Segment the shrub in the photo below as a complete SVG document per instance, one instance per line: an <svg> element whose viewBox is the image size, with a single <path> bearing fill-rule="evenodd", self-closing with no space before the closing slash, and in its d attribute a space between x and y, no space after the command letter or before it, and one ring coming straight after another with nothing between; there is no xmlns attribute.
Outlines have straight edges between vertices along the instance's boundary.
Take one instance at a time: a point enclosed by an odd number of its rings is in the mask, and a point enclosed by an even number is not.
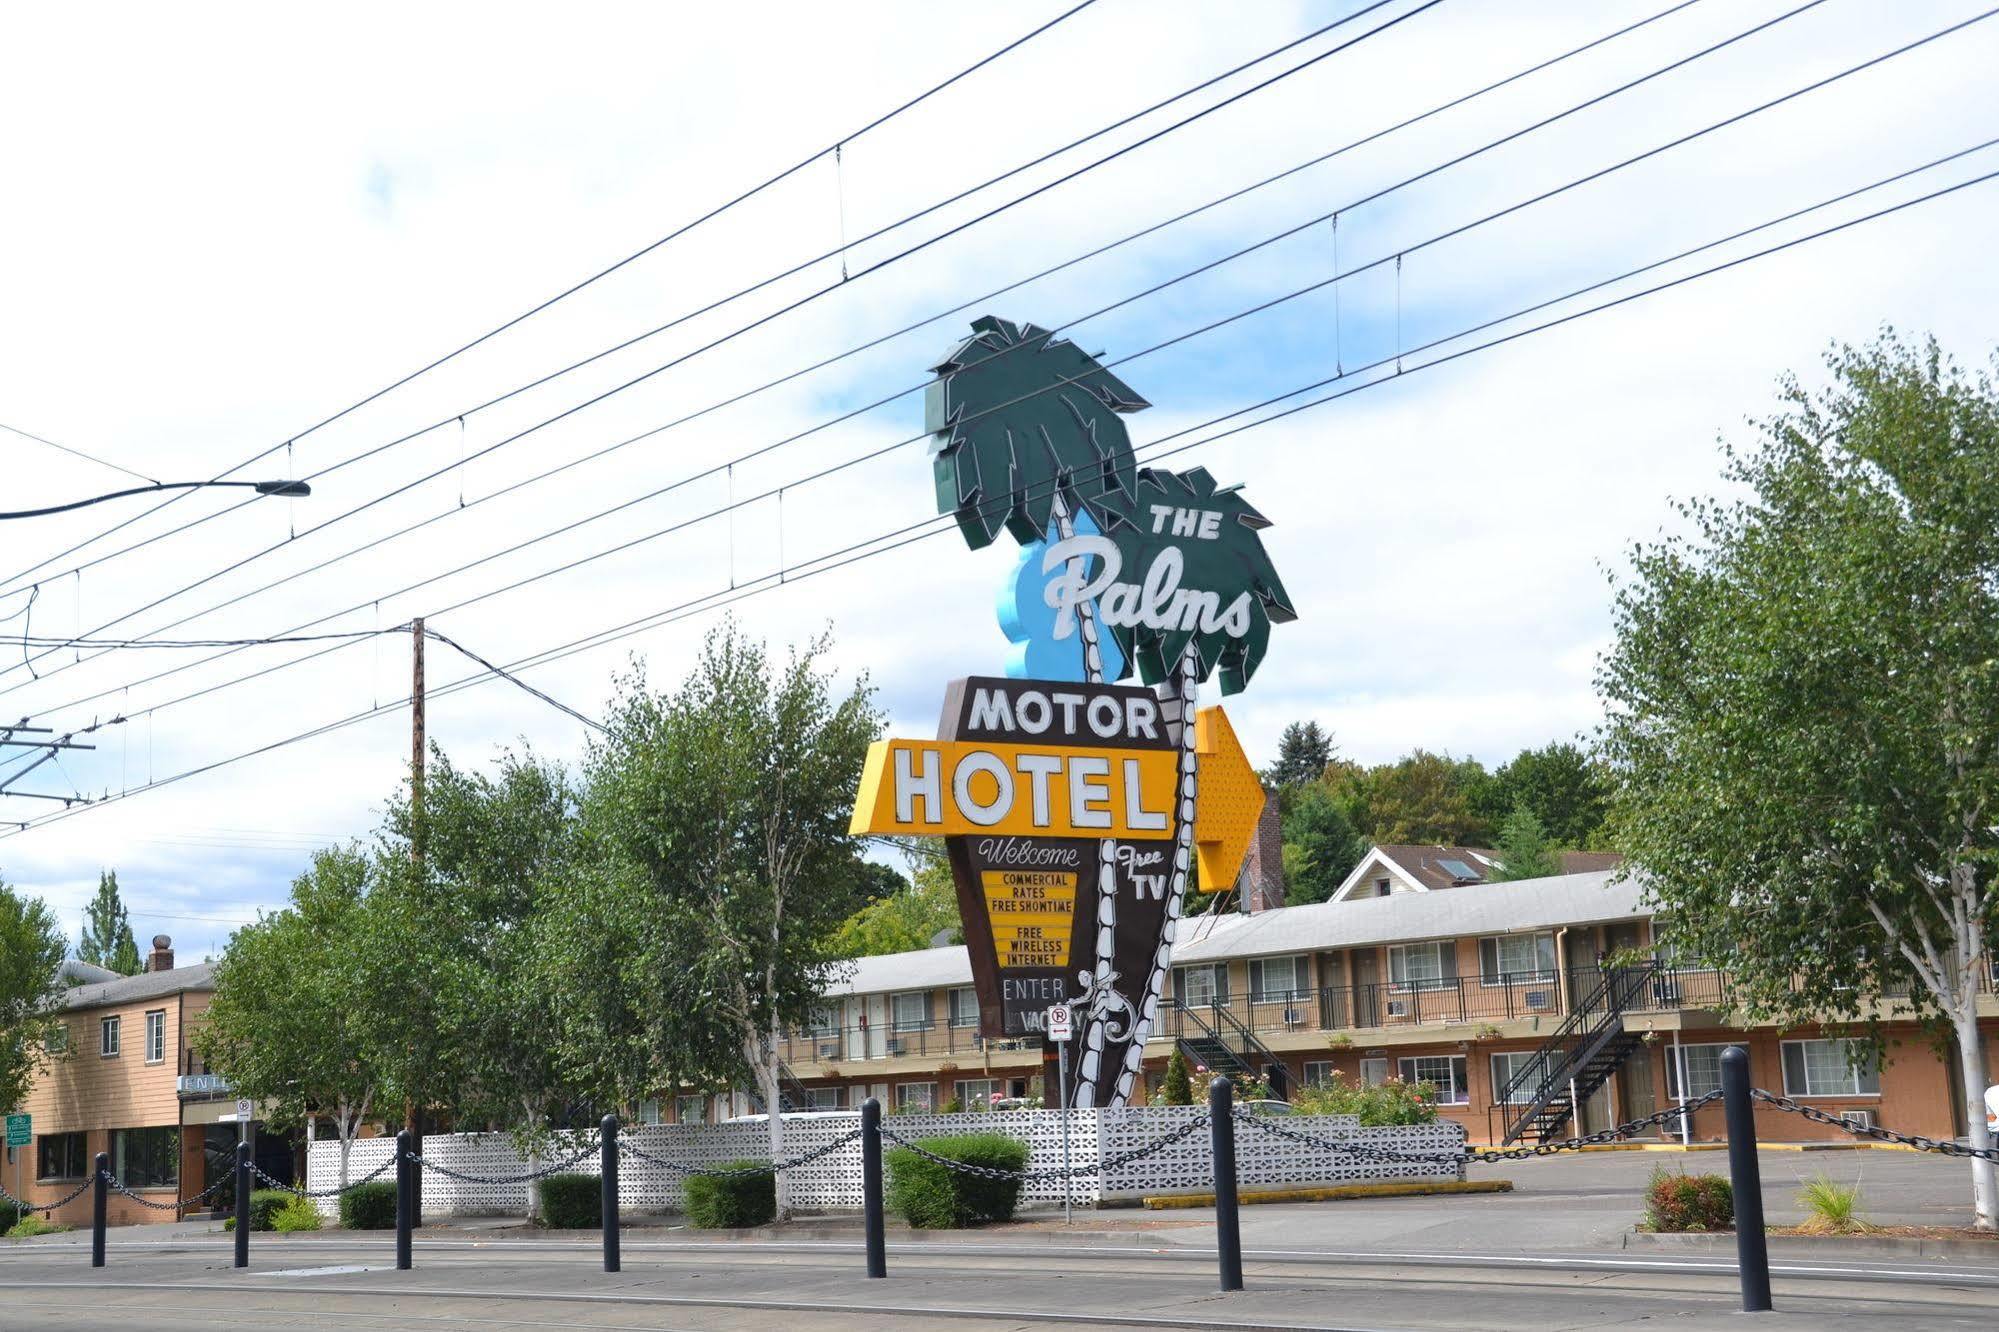
<svg viewBox="0 0 1999 1332"><path fill-rule="evenodd" d="M592 1229L600 1226L602 1219L602 1180L597 1174L561 1173L545 1177L540 1183L540 1224L550 1229Z"/></svg>
<svg viewBox="0 0 1999 1332"><path fill-rule="evenodd" d="M353 1230L378 1230L394 1228L396 1215L396 1185L391 1181L378 1180L360 1184L339 1196L339 1213L341 1227Z"/></svg>
<svg viewBox="0 0 1999 1332"><path fill-rule="evenodd" d="M19 1219L4 1232L4 1237L10 1239L22 1239L41 1235L68 1232L72 1227L47 1221L33 1213L19 1214Z"/></svg>
<svg viewBox="0 0 1999 1332"><path fill-rule="evenodd" d="M1803 1182L1797 1201L1808 1215L1799 1228L1804 1231L1821 1234L1850 1234L1871 1232L1877 1228L1858 1217L1860 1185L1839 1183L1823 1172Z"/></svg>
<svg viewBox="0 0 1999 1332"><path fill-rule="evenodd" d="M249 1206L250 1229L254 1232L266 1232L274 1230L274 1216L294 1199L294 1195L284 1191L272 1189L258 1189L251 1192Z"/></svg>
<svg viewBox="0 0 1999 1332"><path fill-rule="evenodd" d="M0 1200L0 1234L4 1234L33 1214L11 1202Z"/></svg>
<svg viewBox="0 0 1999 1332"><path fill-rule="evenodd" d="M1296 1113L1356 1115L1362 1127L1375 1127L1432 1123L1437 1119L1435 1086L1428 1083L1406 1083L1394 1078L1371 1088L1349 1082L1338 1072L1330 1081L1301 1088L1291 1098Z"/></svg>
<svg viewBox="0 0 1999 1332"><path fill-rule="evenodd" d="M688 1176L683 1183L684 1209L691 1224L699 1229L742 1228L766 1225L774 1220L776 1212L775 1177L769 1170L745 1174ZM736 1161L724 1164L723 1169L742 1169L762 1163L751 1161Z"/></svg>
<svg viewBox="0 0 1999 1332"><path fill-rule="evenodd" d="M1192 1090L1187 1062L1181 1050L1176 1046L1169 1057L1164 1076L1161 1092L1161 1102L1168 1105L1188 1105L1192 1103Z"/></svg>
<svg viewBox="0 0 1999 1332"><path fill-rule="evenodd" d="M1716 1174L1689 1175L1660 1168L1654 1170L1646 1191L1645 1228L1660 1232L1730 1230L1734 1224L1732 1191L1728 1179Z"/></svg>
<svg viewBox="0 0 1999 1332"><path fill-rule="evenodd" d="M271 1216L271 1228L282 1233L320 1230L323 1219L317 1207L309 1199L294 1197Z"/></svg>
<svg viewBox="0 0 1999 1332"><path fill-rule="evenodd" d="M993 1179L964 1173L919 1155L906 1147L889 1152L886 1203L914 1228L959 1228L1012 1218L1022 1183L1017 1179ZM999 1134L969 1134L920 1140L919 1145L930 1152L953 1161L1013 1171L1024 1170L1029 1154L1025 1144Z"/></svg>

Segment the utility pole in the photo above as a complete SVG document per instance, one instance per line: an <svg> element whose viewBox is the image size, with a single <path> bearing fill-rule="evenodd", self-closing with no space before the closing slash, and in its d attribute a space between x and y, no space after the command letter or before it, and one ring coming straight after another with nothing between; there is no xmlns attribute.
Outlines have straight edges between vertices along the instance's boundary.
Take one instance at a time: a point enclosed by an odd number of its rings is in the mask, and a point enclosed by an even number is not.
<svg viewBox="0 0 1999 1332"><path fill-rule="evenodd" d="M422 616L412 619L411 766L411 853L413 865L420 875L424 860L424 799L426 766L425 683L425 622ZM410 1136L411 1150L421 1154L423 1138L417 1097L412 1094L405 1098L405 1126ZM421 1171L413 1168L410 1174L413 1224L421 1225Z"/></svg>

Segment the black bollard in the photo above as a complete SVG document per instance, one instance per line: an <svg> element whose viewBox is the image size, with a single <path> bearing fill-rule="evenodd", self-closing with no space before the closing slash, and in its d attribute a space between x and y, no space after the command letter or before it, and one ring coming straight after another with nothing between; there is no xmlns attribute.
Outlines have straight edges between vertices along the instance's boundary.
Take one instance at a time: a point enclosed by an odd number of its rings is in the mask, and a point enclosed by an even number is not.
<svg viewBox="0 0 1999 1332"><path fill-rule="evenodd" d="M1236 1156L1231 1084L1227 1077L1217 1076L1210 1083L1208 1096L1214 1176L1217 1238L1221 1291L1238 1291L1244 1288L1239 1227Z"/></svg>
<svg viewBox="0 0 1999 1332"><path fill-rule="evenodd" d="M1772 1304L1768 1256L1747 1051L1731 1045L1721 1056L1721 1073L1740 1278L1742 1309L1746 1312L1770 1311Z"/></svg>
<svg viewBox="0 0 1999 1332"><path fill-rule="evenodd" d="M886 1278L881 1131L882 1106L876 1098L868 1097L861 1106L863 1192L864 1196L864 1226L867 1272L869 1278Z"/></svg>
<svg viewBox="0 0 1999 1332"><path fill-rule="evenodd" d="M108 1153L98 1153L95 1157L95 1173L93 1177L92 1266L99 1269L105 1266L105 1252L108 1217L108 1191L110 1166Z"/></svg>
<svg viewBox="0 0 1999 1332"><path fill-rule="evenodd" d="M396 1136L396 1270L410 1270L412 1266L412 1234L415 1203L414 1190L415 1165L410 1158L412 1138L409 1130L403 1129Z"/></svg>
<svg viewBox="0 0 1999 1332"><path fill-rule="evenodd" d="M249 1236L251 1221L251 1191L250 1144L240 1140L235 1148L234 1169L235 1226L234 1241L234 1267L245 1268L249 1265Z"/></svg>
<svg viewBox="0 0 1999 1332"><path fill-rule="evenodd" d="M618 1140L619 1122L616 1114L606 1114L601 1121L600 1130L601 1222L603 1233L603 1261L605 1273L618 1273L621 1269L619 1222Z"/></svg>

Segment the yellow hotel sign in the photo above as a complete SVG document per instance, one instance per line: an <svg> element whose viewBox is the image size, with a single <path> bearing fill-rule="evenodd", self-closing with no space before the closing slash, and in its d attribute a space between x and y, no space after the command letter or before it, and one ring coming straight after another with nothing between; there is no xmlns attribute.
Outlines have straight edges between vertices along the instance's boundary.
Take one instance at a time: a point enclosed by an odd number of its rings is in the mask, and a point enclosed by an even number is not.
<svg viewBox="0 0 1999 1332"><path fill-rule="evenodd" d="M850 829L851 834L1046 836L1156 840L1170 838L1178 755L1172 750L1103 749L972 741L932 741L891 739L871 745Z"/></svg>

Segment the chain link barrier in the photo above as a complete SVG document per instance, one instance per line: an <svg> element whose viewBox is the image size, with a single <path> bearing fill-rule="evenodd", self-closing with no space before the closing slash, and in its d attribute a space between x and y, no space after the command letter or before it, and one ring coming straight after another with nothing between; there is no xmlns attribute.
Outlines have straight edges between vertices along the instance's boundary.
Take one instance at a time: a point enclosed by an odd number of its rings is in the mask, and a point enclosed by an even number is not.
<svg viewBox="0 0 1999 1332"><path fill-rule="evenodd" d="M81 1196L91 1188L95 1179L94 1175L85 1178L71 1193L56 1201L42 1204L35 1204L17 1198L0 1186L0 1200L12 1204L21 1211L35 1213L52 1213Z"/></svg>
<svg viewBox="0 0 1999 1332"><path fill-rule="evenodd" d="M862 1130L854 1129L808 1152L781 1162L761 1163L749 1166L728 1168L687 1166L655 1156L622 1139L617 1143L620 1153L659 1167L682 1177L726 1177L745 1176L795 1168L820 1159L862 1137Z"/></svg>
<svg viewBox="0 0 1999 1332"><path fill-rule="evenodd" d="M1852 1136L1869 1138L1953 1157L1980 1159L1999 1162L1999 1148L1978 1149L1962 1145L1949 1139L1936 1139L1914 1134L1905 1134L1881 1127L1859 1125L1817 1108L1801 1104L1792 1098L1752 1087L1750 1097L1782 1112L1796 1114L1808 1120L1844 1130Z"/></svg>
<svg viewBox="0 0 1999 1332"><path fill-rule="evenodd" d="M169 1202L159 1202L151 1200L121 1183L107 1173L105 1177L109 1189L124 1196L143 1207L151 1210L177 1213L195 1207L233 1181L233 1177L227 1176L216 1181L194 1196Z"/></svg>
<svg viewBox="0 0 1999 1332"><path fill-rule="evenodd" d="M916 1141L905 1138L884 1124L880 1129L881 1137L924 1158L958 1172L983 1178L1029 1182L1098 1174L1139 1160L1189 1136L1210 1123L1210 1115L1203 1113L1175 1130L1141 1146L1102 1159L1068 1167L1048 1167L1036 1170L1013 1170L976 1164L942 1156L923 1147Z"/></svg>
<svg viewBox="0 0 1999 1332"><path fill-rule="evenodd" d="M338 1196L372 1182L397 1164L392 1153L385 1161L368 1174L346 1184L318 1190L302 1189L276 1179L252 1163L251 1170L254 1176L270 1188L282 1191L303 1199L320 1199Z"/></svg>

